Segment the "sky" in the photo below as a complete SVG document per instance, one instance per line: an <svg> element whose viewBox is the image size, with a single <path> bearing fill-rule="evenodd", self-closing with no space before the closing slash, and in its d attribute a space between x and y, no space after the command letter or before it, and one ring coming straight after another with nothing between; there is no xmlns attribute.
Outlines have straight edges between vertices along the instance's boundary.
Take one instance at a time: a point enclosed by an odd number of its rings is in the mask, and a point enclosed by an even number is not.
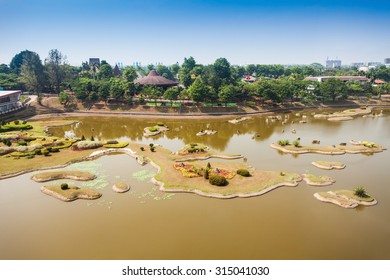
<svg viewBox="0 0 390 280"><path fill-rule="evenodd" d="M69 64L77 66L91 57L103 59L112 64L119 62L129 66L138 61L143 65L160 63L170 65L177 62L182 63L185 57L193 56L197 63L210 64L220 57L225 57L232 64L238 65L255 64L310 64L316 62L324 64L327 57L331 59L339 58L346 65L356 62L382 61L390 56L390 1L332 0L302 1L272 0L235 1L229 0L42 0L0 0L0 63L9 64L14 55L25 49L36 52L43 61L51 49L57 49L66 56Z"/></svg>

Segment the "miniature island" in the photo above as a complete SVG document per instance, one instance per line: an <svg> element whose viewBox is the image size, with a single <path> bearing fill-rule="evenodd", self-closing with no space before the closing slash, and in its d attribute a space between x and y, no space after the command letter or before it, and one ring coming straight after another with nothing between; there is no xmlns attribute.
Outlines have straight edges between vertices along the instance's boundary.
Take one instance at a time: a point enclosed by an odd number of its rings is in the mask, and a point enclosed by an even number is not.
<svg viewBox="0 0 390 280"><path fill-rule="evenodd" d="M316 114L315 113L314 118L321 119L327 119L330 121L342 121L351 120L354 118L353 117L361 115L361 116L366 115L371 113L372 111L371 107L363 107L361 108L353 109L349 109L339 112L332 113L328 114Z"/></svg>
<svg viewBox="0 0 390 280"><path fill-rule="evenodd" d="M317 161L312 162L312 166L313 165L319 168L327 170L338 169L343 169L347 166L345 164L340 162L322 161L319 160Z"/></svg>
<svg viewBox="0 0 390 280"><path fill-rule="evenodd" d="M306 184L313 186L326 186L331 185L336 182L335 181L334 179L328 176L316 176L312 174L303 174L302 177Z"/></svg>
<svg viewBox="0 0 390 280"><path fill-rule="evenodd" d="M157 135L163 132L169 131L169 129L164 123L160 122L158 122L157 125L149 127L144 128L144 135L145 137L149 137Z"/></svg>
<svg viewBox="0 0 390 280"><path fill-rule="evenodd" d="M251 117L238 117L234 119L227 121L230 123L235 124L245 121L252 119Z"/></svg>
<svg viewBox="0 0 390 280"><path fill-rule="evenodd" d="M44 182L61 179L68 179L80 181L86 181L95 179L96 177L95 175L88 172L74 171L68 171L65 170L61 171L54 171L44 172L38 173L32 176L31 179L37 182Z"/></svg>
<svg viewBox="0 0 390 280"><path fill-rule="evenodd" d="M130 186L125 182L119 182L115 183L112 187L113 191L118 193L122 193L126 192L130 190Z"/></svg>
<svg viewBox="0 0 390 280"><path fill-rule="evenodd" d="M377 201L371 196L366 193L363 187L358 187L353 190L342 190L323 192L313 194L315 198L321 201L335 204L344 208L354 208L358 206L358 205L362 205L369 206L377 204Z"/></svg>
<svg viewBox="0 0 390 280"><path fill-rule="evenodd" d="M96 199L101 197L100 193L92 189L86 188L80 188L76 186L68 186L68 184L64 183L65 184L50 186L45 186L41 187L41 191L46 194L56 198L63 201L68 202L73 201L79 199L85 199L89 200Z"/></svg>

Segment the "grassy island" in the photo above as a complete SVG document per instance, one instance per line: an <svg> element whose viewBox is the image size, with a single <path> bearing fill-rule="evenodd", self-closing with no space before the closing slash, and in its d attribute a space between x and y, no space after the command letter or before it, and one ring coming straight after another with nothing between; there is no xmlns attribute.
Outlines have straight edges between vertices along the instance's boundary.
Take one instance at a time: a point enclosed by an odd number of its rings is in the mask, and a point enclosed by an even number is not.
<svg viewBox="0 0 390 280"><path fill-rule="evenodd" d="M316 176L312 174L303 174L302 176L304 181L309 185L314 186L327 186L332 184L336 181L332 178L328 176Z"/></svg>
<svg viewBox="0 0 390 280"><path fill-rule="evenodd" d="M354 208L358 206L359 205L364 205L368 206L377 204L377 201L372 197L368 195L362 196L364 197L358 196L356 195L354 191L348 190L338 190L333 192L334 191L315 193L314 196L315 198L321 201L335 204L344 208Z"/></svg>
<svg viewBox="0 0 390 280"><path fill-rule="evenodd" d="M321 161L317 160L319 161L312 162L312 166L313 165L319 168L328 170L335 169L343 169L347 166L343 163L339 162Z"/></svg>
<svg viewBox="0 0 390 280"><path fill-rule="evenodd" d="M125 182L119 182L115 183L112 187L113 191L118 193L122 193L126 192L130 190L130 186Z"/></svg>
<svg viewBox="0 0 390 280"><path fill-rule="evenodd" d="M76 186L68 186L64 189L61 184L61 186L55 185L57 186L45 186L41 187L41 191L46 194L61 200L67 202L73 201L77 199L86 199L90 200L100 198L101 194L98 192L92 189L86 188L80 188ZM64 184L62 185L66 185L68 184Z"/></svg>
<svg viewBox="0 0 390 280"><path fill-rule="evenodd" d="M159 134L163 132L169 131L169 128L164 124L160 122L156 124L158 125L144 128L144 136L147 137L154 136Z"/></svg>
<svg viewBox="0 0 390 280"><path fill-rule="evenodd" d="M234 119L227 121L230 123L235 124L245 121L252 119L251 117L238 117Z"/></svg>
<svg viewBox="0 0 390 280"><path fill-rule="evenodd" d="M327 119L331 121L344 120L348 120L353 119L354 116L365 115L370 114L372 111L371 107L361 107L363 108L352 109L348 109L343 111L327 114L316 114L315 113L314 118L323 119Z"/></svg>
<svg viewBox="0 0 390 280"><path fill-rule="evenodd" d="M65 170L61 171L54 171L44 172L38 173L32 176L31 179L37 182L44 182L61 179L69 179L73 180L82 181L92 180L96 178L97 177L93 174L88 172L74 171L68 171Z"/></svg>
<svg viewBox="0 0 390 280"><path fill-rule="evenodd" d="M386 149L378 145L371 146L357 145L349 145L351 146L344 145L322 146L313 146L315 145L306 146L298 144L299 145L292 145L288 143L282 145L279 143L272 143L271 146L273 148L281 151L285 153L298 154L310 153L314 153L332 155L341 155L346 153L350 154L365 153L371 154L381 152Z"/></svg>

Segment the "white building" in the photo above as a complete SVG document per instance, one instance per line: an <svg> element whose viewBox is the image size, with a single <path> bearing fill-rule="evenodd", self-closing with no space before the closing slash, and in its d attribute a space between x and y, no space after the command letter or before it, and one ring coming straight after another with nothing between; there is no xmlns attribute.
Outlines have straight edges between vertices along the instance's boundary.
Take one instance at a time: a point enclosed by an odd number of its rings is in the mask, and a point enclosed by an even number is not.
<svg viewBox="0 0 390 280"><path fill-rule="evenodd" d="M327 59L326 62L326 68L330 68L341 67L341 62L342 64L341 60L335 59L337 60L331 60Z"/></svg>
<svg viewBox="0 0 390 280"><path fill-rule="evenodd" d="M0 91L0 113L3 113L9 110L10 110L21 107L22 105L20 101L20 99L22 92L19 90L15 90L11 91Z"/></svg>

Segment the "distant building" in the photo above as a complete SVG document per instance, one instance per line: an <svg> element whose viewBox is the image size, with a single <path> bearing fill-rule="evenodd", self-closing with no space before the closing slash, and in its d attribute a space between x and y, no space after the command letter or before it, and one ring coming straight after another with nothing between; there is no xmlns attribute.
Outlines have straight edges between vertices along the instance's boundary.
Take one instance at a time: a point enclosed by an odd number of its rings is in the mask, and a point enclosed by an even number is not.
<svg viewBox="0 0 390 280"><path fill-rule="evenodd" d="M350 81L358 81L362 83L365 83L370 81L371 80L366 77L362 76L319 76L315 77L307 77L303 80L310 81L314 81L323 82L331 78L337 79L341 80L345 82Z"/></svg>
<svg viewBox="0 0 390 280"><path fill-rule="evenodd" d="M371 66L377 67L383 64L380 62L368 62L367 65L368 66L370 67Z"/></svg>
<svg viewBox="0 0 390 280"><path fill-rule="evenodd" d="M22 93L20 90L15 90L11 91L0 91L0 113L3 113L9 110L15 109L21 107L22 105L20 101L20 97Z"/></svg>
<svg viewBox="0 0 390 280"><path fill-rule="evenodd" d="M384 60L384 64L390 64L390 58L385 58Z"/></svg>
<svg viewBox="0 0 390 280"><path fill-rule="evenodd" d="M161 76L154 70L153 70L149 72L149 74L145 77L139 78L134 81L134 83L138 83L142 85L149 85L160 86L164 88L166 88L178 85L178 82L170 80L166 78Z"/></svg>
<svg viewBox="0 0 390 280"><path fill-rule="evenodd" d="M331 60L327 59L326 62L326 68L332 68L341 67L341 62L342 64L341 60L335 59L337 60Z"/></svg>
<svg viewBox="0 0 390 280"><path fill-rule="evenodd" d="M243 82L252 83L256 81L256 78L252 76L248 75L245 76L245 77L241 79Z"/></svg>
<svg viewBox="0 0 390 280"><path fill-rule="evenodd" d="M121 73L119 68L117 64L116 64L113 70L114 76L117 77L121 77Z"/></svg>
<svg viewBox="0 0 390 280"><path fill-rule="evenodd" d="M350 64L355 67L360 67L365 66L365 63L363 62L358 62Z"/></svg>
<svg viewBox="0 0 390 280"><path fill-rule="evenodd" d="M93 64L97 65L100 65L100 58L89 58L89 65L95 65Z"/></svg>

